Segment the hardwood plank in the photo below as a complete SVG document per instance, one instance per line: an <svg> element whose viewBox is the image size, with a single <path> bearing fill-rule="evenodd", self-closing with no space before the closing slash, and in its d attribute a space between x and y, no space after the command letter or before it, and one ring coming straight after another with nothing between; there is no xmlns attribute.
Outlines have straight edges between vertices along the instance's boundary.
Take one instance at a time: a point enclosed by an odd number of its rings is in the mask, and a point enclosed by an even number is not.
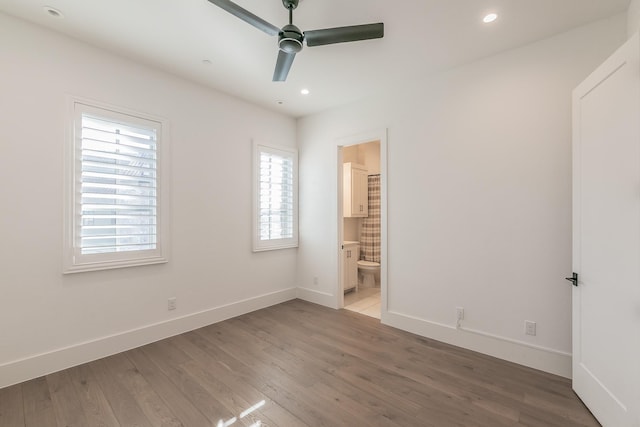
<svg viewBox="0 0 640 427"><path fill-rule="evenodd" d="M338 403L345 406L347 410L354 410L365 417L370 424L374 419L377 424L403 425L417 420L412 416L417 414L418 404L411 408L399 408L394 405L389 405L388 396L383 396L373 393L363 394L363 389L335 373L344 368L344 362L332 357L332 354L324 354L320 352L302 350L297 346L304 346L304 336L297 337L293 334L284 339L295 337L296 341L295 346L265 332L261 327L274 330L275 326L259 320L254 324L250 324L251 317L244 316L237 321L229 324L245 329L247 333L252 333L255 338L273 344L265 352L273 355L275 362L287 367L299 365L301 360L304 365L297 369L290 371L293 376L302 375L315 379L313 385L308 388L317 392L315 393L331 396ZM332 353L337 353L335 348ZM323 390L322 394L319 390Z"/></svg>
<svg viewBox="0 0 640 427"><path fill-rule="evenodd" d="M24 409L25 427L54 427L57 425L49 388L45 377L40 377L23 383L23 395Z"/></svg>
<svg viewBox="0 0 640 427"><path fill-rule="evenodd" d="M141 348L128 351L126 355L136 368L143 375L145 379L154 389L157 394L161 397L168 407L184 425L188 427L195 426L201 426L216 425L218 419L209 419L183 394L151 359L147 355L143 347Z"/></svg>
<svg viewBox="0 0 640 427"><path fill-rule="evenodd" d="M197 363L192 361L181 366L180 369L194 381L196 381L213 396L216 396L218 401L228 408L231 414L244 425L253 425L259 422L269 425L270 421L266 416L260 414L258 408L262 407L266 402L264 399L258 401L251 404L233 393L226 385L218 381L216 377L206 370L200 367ZM250 410L246 416L244 412Z"/></svg>
<svg viewBox="0 0 640 427"><path fill-rule="evenodd" d="M131 393L122 384L119 379L127 374L127 372L115 370L110 367L108 362L108 358L97 360L87 365L95 377L107 400L116 418L121 425L126 426L133 425L143 427L151 426L151 424Z"/></svg>
<svg viewBox="0 0 640 427"><path fill-rule="evenodd" d="M265 409L274 402L268 400L264 395L258 395L256 399L247 400L243 397L248 393L237 393L238 386L233 390L224 380L234 385L240 383L236 377L230 378L223 369L222 373L218 363L210 363L215 360L206 355L201 349L195 346L181 336L177 336L167 340L168 344L188 356L189 360L179 365L179 369L196 381L239 419L248 418L240 421L253 425L259 422L268 425L279 425L266 415ZM248 413L247 410L255 408ZM255 397L256 393L250 393ZM291 421L290 416L287 421Z"/></svg>
<svg viewBox="0 0 640 427"><path fill-rule="evenodd" d="M88 365L84 364L67 370L76 390L79 401L87 420L87 427L97 427L120 426L96 378Z"/></svg>
<svg viewBox="0 0 640 427"><path fill-rule="evenodd" d="M196 333L189 333L175 337L174 342L187 353L197 362L199 367L207 372L228 387L233 393L247 402L257 403L265 400L265 405L260 408L259 413L266 416L265 422L269 425L284 426L308 426L301 419L296 417L290 412L271 399L246 379L246 375L251 375L248 368L242 366L238 367L238 362Z"/></svg>
<svg viewBox="0 0 640 427"><path fill-rule="evenodd" d="M278 367L271 366L269 362L265 362L247 353L248 348L244 348L245 341L239 346L229 339L234 340L231 336L222 337L222 334L214 329L218 324L212 327L204 328L196 331L232 357L240 361L246 366L251 368L251 374L244 376L245 380L257 385L261 391L311 426L334 426L343 424L341 417L345 414L338 414L324 404L320 405L318 399L314 396L309 396L304 384L300 384L294 379L287 376L285 371Z"/></svg>
<svg viewBox="0 0 640 427"><path fill-rule="evenodd" d="M143 413L153 426L174 427L184 426L168 408L164 402L156 393L149 383L145 379L135 366L129 361L124 352L113 356L105 360L108 369L112 372L118 372L118 379L120 383L129 393L133 397Z"/></svg>
<svg viewBox="0 0 640 427"><path fill-rule="evenodd" d="M23 388L21 383L16 385L0 389L0 427L21 427L25 426L23 399Z"/></svg>
<svg viewBox="0 0 640 427"><path fill-rule="evenodd" d="M218 424L220 420L226 422L232 419L237 415L226 407L218 400L216 395L211 394L194 378L181 369L181 365L188 363L192 360L183 352L179 349L171 344L169 339L145 346L142 350L155 364L183 395L203 414L210 420ZM245 425L246 419L238 419L235 424Z"/></svg>
<svg viewBox="0 0 640 427"><path fill-rule="evenodd" d="M263 316L257 319L259 324L269 324L269 328L276 336L289 337L295 340L295 345L289 346L287 350L298 356L301 352L306 353L306 357L320 357L327 365L324 370L329 374L341 379L355 387L367 395L372 395L384 402L389 407L400 410L404 413L418 417L428 408L431 413L443 413L450 417L455 418L454 413L458 411L457 406L450 396L446 395L434 396L438 390L425 390L423 386L372 363L343 352L341 348L329 346L317 341L311 336L302 333L298 333L287 323L278 324L274 323L267 323L271 320ZM249 316L261 316L253 313ZM426 426L430 421L425 421ZM444 400L444 406L440 401Z"/></svg>
<svg viewBox="0 0 640 427"><path fill-rule="evenodd" d="M58 425L68 427L83 427L87 425L87 420L80 403L78 395L69 375L69 370L59 372L47 375L46 377L53 404L56 419Z"/></svg>

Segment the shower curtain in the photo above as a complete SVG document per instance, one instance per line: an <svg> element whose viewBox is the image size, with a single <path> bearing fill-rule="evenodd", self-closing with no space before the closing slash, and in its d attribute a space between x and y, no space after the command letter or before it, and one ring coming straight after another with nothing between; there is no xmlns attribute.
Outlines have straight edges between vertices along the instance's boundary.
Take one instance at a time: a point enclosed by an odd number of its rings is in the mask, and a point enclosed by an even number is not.
<svg viewBox="0 0 640 427"><path fill-rule="evenodd" d="M380 213L380 175L368 175L368 216L363 219L360 242L360 259L373 262L380 262L380 255L381 251L380 246L381 236Z"/></svg>

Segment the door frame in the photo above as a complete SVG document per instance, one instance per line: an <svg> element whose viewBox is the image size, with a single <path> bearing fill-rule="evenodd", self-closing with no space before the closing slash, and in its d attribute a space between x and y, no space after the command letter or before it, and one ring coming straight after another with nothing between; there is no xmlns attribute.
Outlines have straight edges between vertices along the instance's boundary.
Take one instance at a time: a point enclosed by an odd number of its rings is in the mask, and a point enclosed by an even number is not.
<svg viewBox="0 0 640 427"><path fill-rule="evenodd" d="M343 148L375 141L380 141L380 174L381 180L380 184L381 202L380 210L381 216L381 262L380 275L381 297L381 321L384 322L388 309L388 255L387 220L388 216L387 167L388 128L382 128L335 139L335 147L337 171L337 228L336 232L337 274L335 300L335 306L339 309L344 307L344 286L343 282L344 276L344 271L342 249L344 238L343 209Z"/></svg>

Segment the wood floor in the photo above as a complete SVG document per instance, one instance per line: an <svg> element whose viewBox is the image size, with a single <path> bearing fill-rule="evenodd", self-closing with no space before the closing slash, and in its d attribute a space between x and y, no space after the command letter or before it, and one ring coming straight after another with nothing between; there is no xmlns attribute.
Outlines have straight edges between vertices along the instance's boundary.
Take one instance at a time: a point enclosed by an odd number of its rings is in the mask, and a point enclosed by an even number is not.
<svg viewBox="0 0 640 427"><path fill-rule="evenodd" d="M381 325L376 319L345 310L336 311L298 300L294 300L133 350L0 390L0 426L20 427L79 426L211 426L404 426L545 426L599 426L571 389L568 380L427 339Z"/></svg>

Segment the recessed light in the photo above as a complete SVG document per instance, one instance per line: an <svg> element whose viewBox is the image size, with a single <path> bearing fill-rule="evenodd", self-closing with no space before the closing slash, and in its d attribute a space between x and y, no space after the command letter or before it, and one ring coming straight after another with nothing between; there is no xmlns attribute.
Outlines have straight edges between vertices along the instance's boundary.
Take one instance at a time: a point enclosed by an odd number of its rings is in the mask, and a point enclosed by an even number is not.
<svg viewBox="0 0 640 427"><path fill-rule="evenodd" d="M309 95L310 93L309 89L303 88L305 89L303 89L299 92L303 95Z"/></svg>
<svg viewBox="0 0 640 427"><path fill-rule="evenodd" d="M498 17L499 16L495 13L489 13L491 14L487 14L483 19L483 22L488 24L494 22Z"/></svg>
<svg viewBox="0 0 640 427"><path fill-rule="evenodd" d="M59 10L49 6L44 6L43 8L46 14L52 17L57 18L64 18L64 17L63 13Z"/></svg>

